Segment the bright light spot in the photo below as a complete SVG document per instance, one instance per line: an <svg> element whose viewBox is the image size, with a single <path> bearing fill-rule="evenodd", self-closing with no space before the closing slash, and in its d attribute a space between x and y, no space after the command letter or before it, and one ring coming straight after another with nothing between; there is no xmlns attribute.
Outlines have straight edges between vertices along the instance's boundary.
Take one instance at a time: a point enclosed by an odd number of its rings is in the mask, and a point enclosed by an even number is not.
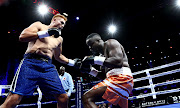
<svg viewBox="0 0 180 108"><path fill-rule="evenodd" d="M176 5L180 7L180 0L177 0L176 3Z"/></svg>
<svg viewBox="0 0 180 108"><path fill-rule="evenodd" d="M48 13L48 9L47 5L41 4L40 6L39 4L38 11L41 15L44 15Z"/></svg>
<svg viewBox="0 0 180 108"><path fill-rule="evenodd" d="M108 28L109 33L114 34L115 33L117 29L115 25L110 25Z"/></svg>
<svg viewBox="0 0 180 108"><path fill-rule="evenodd" d="M79 17L76 17L76 20L79 20Z"/></svg>

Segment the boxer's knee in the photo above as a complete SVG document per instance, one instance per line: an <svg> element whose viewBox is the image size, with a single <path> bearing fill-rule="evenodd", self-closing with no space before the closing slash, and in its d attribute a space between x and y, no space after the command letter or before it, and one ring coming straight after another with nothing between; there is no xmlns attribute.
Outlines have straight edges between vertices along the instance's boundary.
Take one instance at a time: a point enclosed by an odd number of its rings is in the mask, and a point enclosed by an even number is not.
<svg viewBox="0 0 180 108"><path fill-rule="evenodd" d="M67 94L57 94L59 95L54 95L54 97L55 97L57 101L57 105L58 107L56 108L68 108L68 98Z"/></svg>
<svg viewBox="0 0 180 108"><path fill-rule="evenodd" d="M68 98L67 94L61 94L59 95L55 95L55 97L59 104L60 103L67 103L68 99Z"/></svg>
<svg viewBox="0 0 180 108"><path fill-rule="evenodd" d="M83 94L82 99L82 100L84 104L88 103L92 101L92 97L88 94Z"/></svg>
<svg viewBox="0 0 180 108"><path fill-rule="evenodd" d="M0 107L1 108L12 108L16 107L17 103L18 105L22 99L23 96L22 95L14 94L10 93L7 97L5 101Z"/></svg>

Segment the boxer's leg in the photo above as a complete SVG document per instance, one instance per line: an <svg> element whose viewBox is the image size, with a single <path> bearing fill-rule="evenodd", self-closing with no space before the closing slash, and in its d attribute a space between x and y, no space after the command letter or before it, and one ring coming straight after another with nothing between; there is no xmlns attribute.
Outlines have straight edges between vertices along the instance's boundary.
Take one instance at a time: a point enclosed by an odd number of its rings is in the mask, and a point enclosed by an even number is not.
<svg viewBox="0 0 180 108"><path fill-rule="evenodd" d="M59 95L54 95L54 96L57 101L57 108L68 108L68 98L67 94L57 94Z"/></svg>
<svg viewBox="0 0 180 108"><path fill-rule="evenodd" d="M102 99L102 97L105 92L107 88L107 86L103 86L101 87L100 87L96 89L91 89L87 92L83 94L82 99L84 108L98 108L96 104L95 105L95 101L97 101L101 99Z"/></svg>
<svg viewBox="0 0 180 108"><path fill-rule="evenodd" d="M17 104L19 104L23 97L22 95L14 94L10 92L5 101L0 107L1 108L15 108Z"/></svg>
<svg viewBox="0 0 180 108"><path fill-rule="evenodd" d="M47 64L48 63L44 63L43 66L46 70L42 75L41 73L43 72L39 72L40 74L40 79L42 80L39 80L38 84L41 90L44 94L53 94L53 95L57 101L57 108L68 108L68 97L62 85L57 71L54 65L49 63Z"/></svg>

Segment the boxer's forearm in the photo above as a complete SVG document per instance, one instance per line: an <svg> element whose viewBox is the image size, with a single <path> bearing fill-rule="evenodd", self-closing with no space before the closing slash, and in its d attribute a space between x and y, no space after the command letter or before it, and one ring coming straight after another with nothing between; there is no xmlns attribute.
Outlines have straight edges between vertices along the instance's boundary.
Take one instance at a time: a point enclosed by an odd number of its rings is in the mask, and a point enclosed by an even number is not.
<svg viewBox="0 0 180 108"><path fill-rule="evenodd" d="M55 59L61 63L66 64L70 63L69 62L69 59L64 56L65 55L60 54L60 56L55 55Z"/></svg>
<svg viewBox="0 0 180 108"><path fill-rule="evenodd" d="M85 56L83 60L82 61L83 64L86 65L95 64L103 66L110 68L118 68L122 67L122 57L117 57L119 56L113 57L107 57L109 58L98 56Z"/></svg>
<svg viewBox="0 0 180 108"><path fill-rule="evenodd" d="M27 29L26 29L20 34L19 41L24 42L28 42L33 41L37 39L38 39L38 35L37 32L34 32Z"/></svg>

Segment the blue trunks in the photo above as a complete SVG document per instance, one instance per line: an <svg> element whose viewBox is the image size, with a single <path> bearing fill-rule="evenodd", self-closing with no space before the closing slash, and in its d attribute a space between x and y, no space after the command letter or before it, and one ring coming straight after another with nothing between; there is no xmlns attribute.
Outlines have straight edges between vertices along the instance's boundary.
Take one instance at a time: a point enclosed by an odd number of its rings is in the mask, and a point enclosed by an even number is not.
<svg viewBox="0 0 180 108"><path fill-rule="evenodd" d="M36 90L37 86L38 85L43 93L47 94L64 94L66 93L62 86L58 73L55 67L52 63L52 60L47 56L40 55L29 53L30 54L25 54L24 57L20 63L13 80L11 85L10 92L21 95L33 95L34 91Z"/></svg>

